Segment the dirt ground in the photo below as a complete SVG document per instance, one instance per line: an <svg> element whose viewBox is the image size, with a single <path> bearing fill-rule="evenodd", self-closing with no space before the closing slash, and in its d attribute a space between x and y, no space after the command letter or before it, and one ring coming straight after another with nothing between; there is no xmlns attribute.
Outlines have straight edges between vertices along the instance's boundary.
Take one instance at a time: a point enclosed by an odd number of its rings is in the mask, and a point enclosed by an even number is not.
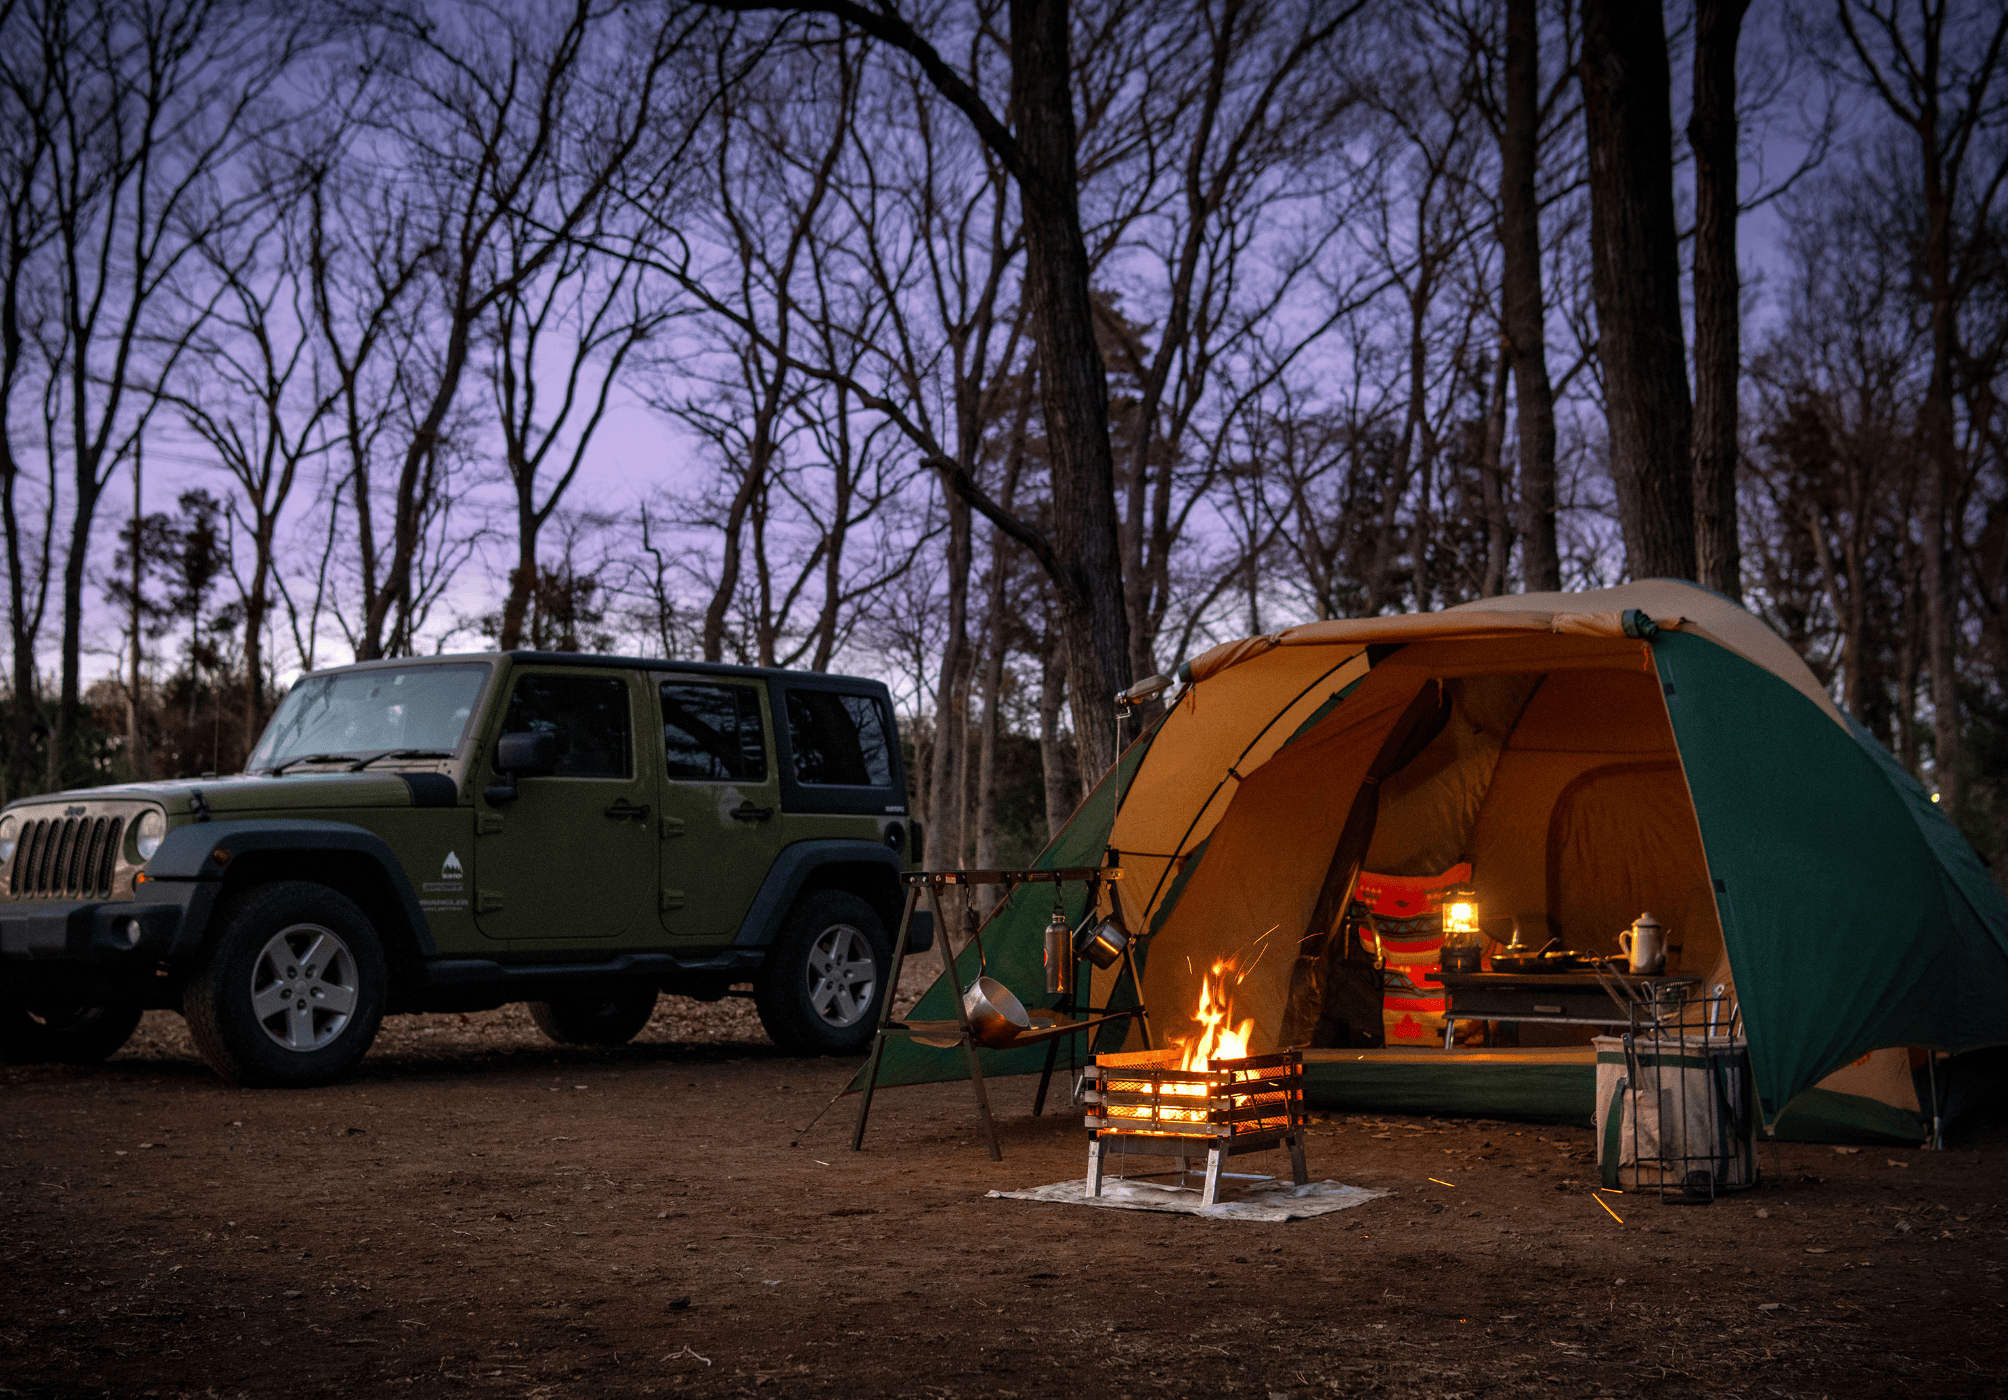
<svg viewBox="0 0 2008 1400"><path fill-rule="evenodd" d="M853 1099L790 1145L856 1066L778 1056L740 1001L707 1007L666 999L642 1039L618 1052L545 1045L521 1011L393 1019L357 1079L324 1091L246 1092L223 1085L194 1057L177 1017L155 1012L129 1047L103 1067L0 1070L0 1258L10 1276L0 1318L0 1396L418 1395L1137 1396L2008 1396L2008 1135L1992 1124L1945 1151L1765 1147L1763 1187L1699 1208L1611 1196L1622 1225L1595 1202L1590 1132L1515 1123L1332 1115L1314 1128L1312 1175L1392 1191L1388 1198L1319 1219L1267 1225L986 1199L984 1192L1060 1181L1084 1168L1084 1133L1070 1111L1030 1117L1032 1080L997 1083L1005 1161L986 1159L965 1084L896 1090L880 1096L864 1153L848 1151Z"/></svg>

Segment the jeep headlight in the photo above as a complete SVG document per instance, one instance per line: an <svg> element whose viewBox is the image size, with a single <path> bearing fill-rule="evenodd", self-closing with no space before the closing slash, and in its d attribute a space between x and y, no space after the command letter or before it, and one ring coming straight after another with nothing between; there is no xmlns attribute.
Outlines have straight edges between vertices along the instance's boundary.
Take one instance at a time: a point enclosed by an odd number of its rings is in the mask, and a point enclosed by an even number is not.
<svg viewBox="0 0 2008 1400"><path fill-rule="evenodd" d="M163 813L156 809L149 809L140 816L134 827L135 848L142 861L150 860L159 849L166 835L166 821Z"/></svg>
<svg viewBox="0 0 2008 1400"><path fill-rule="evenodd" d="M11 813L0 818L0 863L4 863L12 859L16 851L19 825L17 817Z"/></svg>

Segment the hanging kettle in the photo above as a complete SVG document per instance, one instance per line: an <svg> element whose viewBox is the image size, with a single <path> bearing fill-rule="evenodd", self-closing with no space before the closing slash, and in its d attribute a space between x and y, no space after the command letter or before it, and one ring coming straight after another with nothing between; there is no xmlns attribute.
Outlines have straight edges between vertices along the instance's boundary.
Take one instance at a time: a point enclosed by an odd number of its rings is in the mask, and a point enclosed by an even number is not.
<svg viewBox="0 0 2008 1400"><path fill-rule="evenodd" d="M1085 957L1099 969L1106 970L1114 966L1121 958L1131 938L1115 913L1084 930L1075 951L1077 956Z"/></svg>

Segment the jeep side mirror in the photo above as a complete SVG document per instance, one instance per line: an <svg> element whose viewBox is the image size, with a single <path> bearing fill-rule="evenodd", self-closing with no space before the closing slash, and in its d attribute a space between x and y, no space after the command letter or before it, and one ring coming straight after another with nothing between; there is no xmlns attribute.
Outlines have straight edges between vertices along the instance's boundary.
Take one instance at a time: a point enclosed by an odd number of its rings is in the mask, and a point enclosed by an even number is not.
<svg viewBox="0 0 2008 1400"><path fill-rule="evenodd" d="M504 734L498 739L495 765L498 770L520 776L546 775L556 768L560 753L559 735L549 731L527 731Z"/></svg>
<svg viewBox="0 0 2008 1400"><path fill-rule="evenodd" d="M513 800L519 795L516 780L521 777L546 775L555 769L560 752L559 735L549 731L527 731L503 734L496 744L495 767L504 780L489 784L483 795L490 804L498 806Z"/></svg>

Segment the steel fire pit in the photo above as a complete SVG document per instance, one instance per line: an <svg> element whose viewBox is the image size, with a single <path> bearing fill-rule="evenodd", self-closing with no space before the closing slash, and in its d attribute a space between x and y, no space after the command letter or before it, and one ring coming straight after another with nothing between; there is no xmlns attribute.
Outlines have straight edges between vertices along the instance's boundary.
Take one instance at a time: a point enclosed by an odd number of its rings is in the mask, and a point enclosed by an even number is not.
<svg viewBox="0 0 2008 1400"><path fill-rule="evenodd" d="M1086 1195L1100 1196L1107 1150L1175 1158L1174 1173L1136 1173L1142 1176L1188 1173L1191 1158L1204 1153L1207 1159L1202 1205L1216 1204L1225 1159L1287 1146L1295 1185L1308 1184L1303 1148L1302 1052L1295 1050L1237 1059L1210 1060L1206 1069L1179 1068L1180 1050L1101 1054L1084 1072L1085 1123L1091 1134Z"/></svg>

